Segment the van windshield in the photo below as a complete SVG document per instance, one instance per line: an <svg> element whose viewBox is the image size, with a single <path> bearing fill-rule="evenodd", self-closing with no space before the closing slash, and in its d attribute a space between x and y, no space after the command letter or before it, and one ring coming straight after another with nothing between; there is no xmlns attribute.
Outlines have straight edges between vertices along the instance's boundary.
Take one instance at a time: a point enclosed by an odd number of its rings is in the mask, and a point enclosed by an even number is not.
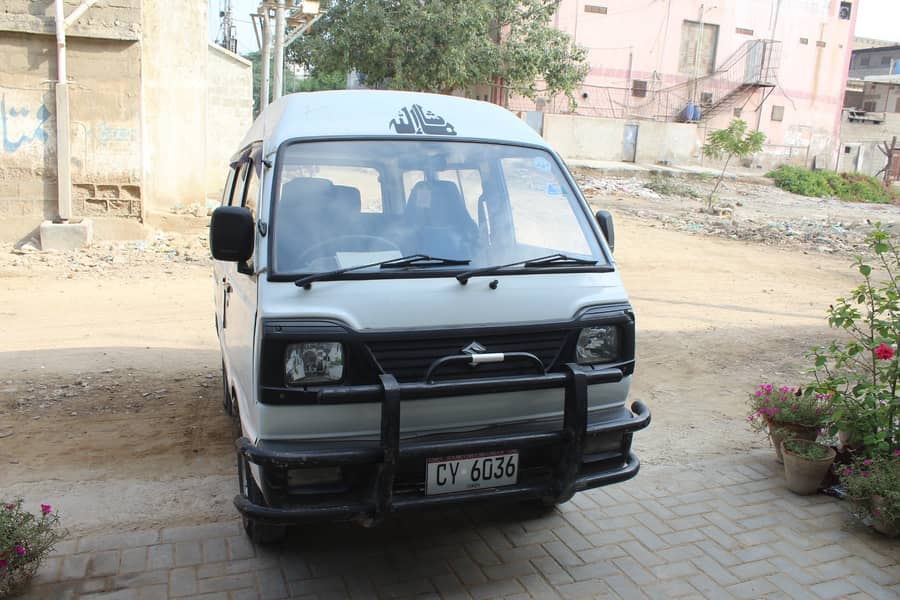
<svg viewBox="0 0 900 600"><path fill-rule="evenodd" d="M272 272L281 275L301 275L347 268L417 254L468 262L467 266L431 265L428 271L472 269L560 253L606 264L586 213L551 155L539 149L484 143L401 140L296 142L283 150L272 216Z"/></svg>

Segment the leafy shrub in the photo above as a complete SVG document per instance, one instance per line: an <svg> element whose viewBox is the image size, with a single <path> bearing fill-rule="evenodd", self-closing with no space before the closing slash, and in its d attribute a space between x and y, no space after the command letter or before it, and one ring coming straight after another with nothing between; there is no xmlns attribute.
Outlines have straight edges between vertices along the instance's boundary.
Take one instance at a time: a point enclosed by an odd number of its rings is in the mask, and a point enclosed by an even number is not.
<svg viewBox="0 0 900 600"><path fill-rule="evenodd" d="M900 251L897 241L878 223L866 240L873 256L870 264L862 257L856 257L854 264L863 281L847 296L839 298L827 309L828 323L833 328L843 330L848 336L847 341L833 341L827 346L811 348L810 357L815 360L812 372L816 377L815 393L832 395L835 403L833 430L845 432L863 444L865 454L870 457L888 454L900 447L900 366L896 352L900 341Z"/></svg>
<svg viewBox="0 0 900 600"><path fill-rule="evenodd" d="M897 199L897 194L888 189L877 179L871 176L845 173L840 174L827 171L814 171L803 168L784 165L766 174L780 188L793 193L813 197L822 197L833 196L844 200L874 203L889 203Z"/></svg>
<svg viewBox="0 0 900 600"><path fill-rule="evenodd" d="M23 509L21 499L11 502L3 502L0 506L0 599L13 593L30 580L43 560L52 550L54 546L67 533L59 527L59 518L50 505L41 504L41 514L36 516Z"/></svg>
<svg viewBox="0 0 900 600"><path fill-rule="evenodd" d="M800 439L785 439L784 446L788 451L792 453L808 459L817 460L823 459L829 456L829 449L828 447L818 443Z"/></svg>

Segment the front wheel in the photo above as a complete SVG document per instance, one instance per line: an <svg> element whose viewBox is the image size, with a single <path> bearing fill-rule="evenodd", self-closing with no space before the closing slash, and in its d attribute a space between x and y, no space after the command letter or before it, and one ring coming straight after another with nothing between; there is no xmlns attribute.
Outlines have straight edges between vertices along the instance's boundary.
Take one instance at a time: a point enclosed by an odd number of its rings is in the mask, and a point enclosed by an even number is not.
<svg viewBox="0 0 900 600"><path fill-rule="evenodd" d="M253 543L263 545L274 544L280 542L286 537L288 527L264 522L242 515L243 527L247 536ZM240 454L238 460L238 474L240 490L253 504L265 505L265 499L254 479L249 467L249 462Z"/></svg>

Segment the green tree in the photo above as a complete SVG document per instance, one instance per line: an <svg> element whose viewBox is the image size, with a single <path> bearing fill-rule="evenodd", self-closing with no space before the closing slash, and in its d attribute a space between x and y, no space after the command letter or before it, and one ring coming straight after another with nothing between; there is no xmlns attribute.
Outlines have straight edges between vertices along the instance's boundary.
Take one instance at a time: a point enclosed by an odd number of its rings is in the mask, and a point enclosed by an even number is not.
<svg viewBox="0 0 900 600"><path fill-rule="evenodd" d="M563 92L574 102L572 92L583 80L589 68L585 49L573 45L568 35L551 26L551 20L560 0L330 0L325 15L310 32L289 49L290 60L311 67L314 73L357 71L368 86L445 93L468 89L477 85L493 85L500 81L512 91L533 99L540 90L552 94Z"/></svg>
<svg viewBox="0 0 900 600"><path fill-rule="evenodd" d="M346 72L320 72L306 78L298 78L287 68L284 77L284 93L303 92L336 89L342 89L346 87ZM245 54L244 58L252 62L253 82L254 115L259 114L261 79L261 55L259 51Z"/></svg>
<svg viewBox="0 0 900 600"><path fill-rule="evenodd" d="M727 128L714 131L708 137L707 142L703 147L703 154L708 158L719 160L725 157L725 163L713 189L707 199L707 208L711 209L715 202L715 195L723 179L730 160L735 157L743 158L760 151L766 138L765 134L759 131L747 131L747 124L743 120L733 119Z"/></svg>

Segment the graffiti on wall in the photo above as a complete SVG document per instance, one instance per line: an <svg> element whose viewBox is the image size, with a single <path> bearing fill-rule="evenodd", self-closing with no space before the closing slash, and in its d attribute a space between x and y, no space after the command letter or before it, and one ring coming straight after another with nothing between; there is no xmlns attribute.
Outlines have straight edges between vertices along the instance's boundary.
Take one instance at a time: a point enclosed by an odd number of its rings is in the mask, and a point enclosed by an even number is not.
<svg viewBox="0 0 900 600"><path fill-rule="evenodd" d="M45 143L49 136L48 132L45 128L51 115L45 104L41 103L37 108L13 106L11 101L8 105L5 93L0 98L0 134L2 134L2 148L5 153L14 153L24 146L32 142Z"/></svg>

